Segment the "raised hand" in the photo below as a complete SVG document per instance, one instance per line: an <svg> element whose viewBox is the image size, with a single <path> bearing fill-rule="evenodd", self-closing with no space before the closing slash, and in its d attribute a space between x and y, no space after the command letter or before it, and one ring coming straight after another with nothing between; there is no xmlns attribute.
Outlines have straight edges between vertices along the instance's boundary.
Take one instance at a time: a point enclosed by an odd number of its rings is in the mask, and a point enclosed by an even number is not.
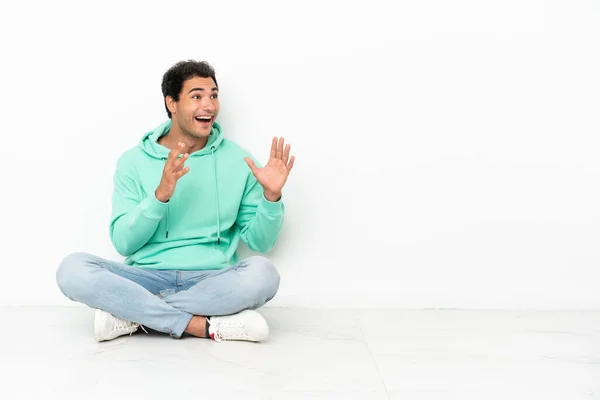
<svg viewBox="0 0 600 400"><path fill-rule="evenodd" d="M162 202L168 202L173 195L176 187L177 181L190 170L189 166L184 167L184 162L188 159L189 155L188 153L183 154L183 156L179 157L186 146L181 142L170 152L164 167L162 177L158 187L155 192L155 195L158 200Z"/></svg>
<svg viewBox="0 0 600 400"><path fill-rule="evenodd" d="M290 149L291 145L287 144L284 149L284 138L279 139L274 136L272 143L270 157L266 165L262 168L258 168L250 158L246 157L245 160L251 169L254 175L263 188L265 196L269 201L278 201L281 196L282 189L285 184L294 164L295 156L289 157Z"/></svg>

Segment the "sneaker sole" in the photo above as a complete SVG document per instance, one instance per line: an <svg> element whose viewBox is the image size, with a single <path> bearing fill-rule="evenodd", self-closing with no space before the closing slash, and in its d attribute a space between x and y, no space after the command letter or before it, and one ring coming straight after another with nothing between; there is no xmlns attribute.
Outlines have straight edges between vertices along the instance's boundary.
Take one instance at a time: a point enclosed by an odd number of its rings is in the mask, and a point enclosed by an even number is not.
<svg viewBox="0 0 600 400"><path fill-rule="evenodd" d="M104 314L101 310L97 309L95 310L94 321L94 339L99 342L104 341L102 337L100 329L104 324Z"/></svg>

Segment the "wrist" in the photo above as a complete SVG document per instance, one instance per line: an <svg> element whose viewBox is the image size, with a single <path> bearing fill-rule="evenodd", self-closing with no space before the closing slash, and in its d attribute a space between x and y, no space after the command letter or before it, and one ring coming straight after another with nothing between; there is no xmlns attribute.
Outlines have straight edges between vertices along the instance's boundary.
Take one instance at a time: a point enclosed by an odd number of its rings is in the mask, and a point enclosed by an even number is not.
<svg viewBox="0 0 600 400"><path fill-rule="evenodd" d="M155 192L155 196L157 200L163 203L167 203L169 200L168 196L162 193L157 189Z"/></svg>
<svg viewBox="0 0 600 400"><path fill-rule="evenodd" d="M276 202L280 200L282 196L282 194L281 192L277 193L275 193L268 191L264 191L264 196L268 201L272 202Z"/></svg>

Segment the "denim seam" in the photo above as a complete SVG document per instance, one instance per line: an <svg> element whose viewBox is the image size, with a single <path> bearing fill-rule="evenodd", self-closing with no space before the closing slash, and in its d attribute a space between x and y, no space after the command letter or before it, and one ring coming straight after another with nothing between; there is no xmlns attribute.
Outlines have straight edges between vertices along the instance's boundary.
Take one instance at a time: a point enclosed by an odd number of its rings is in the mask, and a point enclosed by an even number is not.
<svg viewBox="0 0 600 400"><path fill-rule="evenodd" d="M236 263L236 265L232 265L221 269L215 270L214 269L214 273L204 275L196 281L195 279L189 279L198 283L206 279L212 278L232 270L237 270Z"/></svg>
<svg viewBox="0 0 600 400"><path fill-rule="evenodd" d="M174 338L178 339L182 337L184 332L185 332L185 329L193 317L193 315L187 312L183 311L181 311L182 315L182 317L176 324L175 328L183 328L181 329L182 331L180 335L178 335L174 334L174 328L173 330L171 326L170 332L171 331L169 335ZM181 324L181 320L187 321Z"/></svg>
<svg viewBox="0 0 600 400"><path fill-rule="evenodd" d="M136 273L133 271L131 271L128 269L124 270L122 271L124 271L131 274L132 275L143 278L147 278L155 282L156 283L164 285L165 284L165 280L160 280L155 277L156 276L152 276L141 274ZM101 261L97 263L105 269L110 270L110 268L107 268L101 265L105 265L109 267L113 267L110 263Z"/></svg>

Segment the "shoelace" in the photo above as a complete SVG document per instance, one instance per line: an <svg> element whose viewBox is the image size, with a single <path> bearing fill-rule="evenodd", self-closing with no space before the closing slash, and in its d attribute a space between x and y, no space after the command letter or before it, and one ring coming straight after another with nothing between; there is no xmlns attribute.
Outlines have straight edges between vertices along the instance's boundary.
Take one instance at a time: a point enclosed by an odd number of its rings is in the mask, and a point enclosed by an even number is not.
<svg viewBox="0 0 600 400"><path fill-rule="evenodd" d="M132 328L141 328L147 334L149 333L145 330L143 326L123 319L117 318L115 316L115 324L113 328L113 331L129 331L130 336L131 335L136 331Z"/></svg>
<svg viewBox="0 0 600 400"><path fill-rule="evenodd" d="M114 331L119 331L132 329L131 328L135 325L131 322L123 319L117 318L115 316L115 320L113 328Z"/></svg>
<svg viewBox="0 0 600 400"><path fill-rule="evenodd" d="M220 323L216 326L215 333L215 339L221 340L242 339L248 339L248 336L244 330L244 324L240 322L228 322L224 323Z"/></svg>

